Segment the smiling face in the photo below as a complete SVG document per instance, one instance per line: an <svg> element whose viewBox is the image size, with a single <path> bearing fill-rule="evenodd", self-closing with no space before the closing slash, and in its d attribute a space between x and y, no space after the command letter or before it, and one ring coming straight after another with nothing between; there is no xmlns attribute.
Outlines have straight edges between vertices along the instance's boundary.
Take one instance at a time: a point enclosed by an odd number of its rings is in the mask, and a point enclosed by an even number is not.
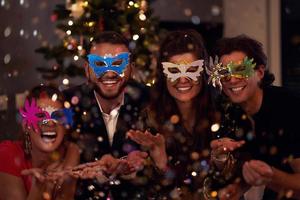
<svg viewBox="0 0 300 200"><path fill-rule="evenodd" d="M261 92L261 87L260 89L259 84L262 79L264 75L264 71L263 67L259 66L258 66L253 75L247 78L240 78L232 77L228 80L224 80L222 81L223 89L224 93L228 96L233 103L242 104L244 104L251 101L259 96ZM233 63L238 64L243 61L243 60L246 56L246 54L240 51L233 51L232 53L228 54L222 56L220 60L223 65L226 65L232 61Z"/></svg>
<svg viewBox="0 0 300 200"><path fill-rule="evenodd" d="M166 80L167 84L167 88L171 96L177 101L184 102L188 102L193 100L199 93L202 87L201 80L201 76L199 77L197 81L195 81L190 78L182 76L182 77L177 78L176 81L171 81L168 77ZM197 60L197 58L191 53L183 53L185 54L180 54L172 56L168 61L169 62L176 64L192 63L193 62ZM190 70L198 70L193 66L191 66Z"/></svg>
<svg viewBox="0 0 300 200"><path fill-rule="evenodd" d="M97 86L97 91L101 97L108 99L112 99L118 97L122 92L130 76L131 72L130 64L126 67L122 75L121 76L117 73L113 71L108 71L104 73L99 77L97 77L97 76L93 70L92 67L87 64L85 68L86 74L86 75L90 80L92 82ZM121 44L101 43L99 44L95 44L91 49L90 54L92 54L103 57L109 55L113 56L113 57L121 54L122 53L128 52L128 48L125 45ZM118 60L114 61L117 62L121 62ZM102 66L97 66L100 67L104 67Z"/></svg>
<svg viewBox="0 0 300 200"><path fill-rule="evenodd" d="M31 129L30 134L33 149L36 149L43 152L48 152L46 153L52 152L58 148L62 142L65 133L65 129L63 125L56 122L55 121L55 120L50 119L48 120L41 120L38 124L38 126L39 132L36 132ZM52 112L58 110L62 108L62 104L58 101L54 101L48 97L44 97L37 100L37 106L43 110L43 111ZM43 112L36 114L39 115L44 115L44 113Z"/></svg>

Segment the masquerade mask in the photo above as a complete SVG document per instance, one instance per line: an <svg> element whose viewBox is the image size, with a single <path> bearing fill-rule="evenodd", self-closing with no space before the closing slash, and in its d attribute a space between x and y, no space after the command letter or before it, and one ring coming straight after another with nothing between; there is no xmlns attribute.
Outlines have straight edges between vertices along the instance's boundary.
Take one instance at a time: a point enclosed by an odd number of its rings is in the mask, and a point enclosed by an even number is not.
<svg viewBox="0 0 300 200"><path fill-rule="evenodd" d="M68 125L72 126L73 122L72 118L73 114L72 109L68 109L66 108L62 109L58 109L58 110L50 106L47 106L47 107L43 109L38 107L35 99L32 99L31 104L30 103L28 99L26 99L25 104L23 109L20 109L20 113L23 119L23 122L26 126L31 127L35 130L33 131L39 132L38 126L40 123L44 124L51 120L55 122L55 123L59 123L64 125Z"/></svg>
<svg viewBox="0 0 300 200"><path fill-rule="evenodd" d="M251 77L254 73L254 69L257 63L253 63L254 59L250 59L247 57L244 58L243 61L237 64L233 63L232 61L230 62L226 65L225 66L220 63L218 58L217 55L214 61L213 60L211 56L210 58L209 67L206 67L207 74L209 75L208 83L210 84L211 83L214 87L219 86L220 90L222 90L222 85L221 80L226 81L230 80L231 77L242 78L246 78Z"/></svg>
<svg viewBox="0 0 300 200"><path fill-rule="evenodd" d="M169 79L173 82L177 80L178 78L183 77L187 77L193 80L193 81L197 81L197 79L201 74L202 70L203 72L203 67L204 60L196 60L196 61L186 64L177 64L169 62L162 62L162 65L164 70L163 71L166 75L168 79Z"/></svg>
<svg viewBox="0 0 300 200"><path fill-rule="evenodd" d="M104 57L93 54L89 54L88 57L87 55L89 64L98 78L108 71L112 71L116 73L120 76L124 71L126 67L129 63L129 53L127 52L124 53L121 53L117 55L114 57L111 55L105 55Z"/></svg>

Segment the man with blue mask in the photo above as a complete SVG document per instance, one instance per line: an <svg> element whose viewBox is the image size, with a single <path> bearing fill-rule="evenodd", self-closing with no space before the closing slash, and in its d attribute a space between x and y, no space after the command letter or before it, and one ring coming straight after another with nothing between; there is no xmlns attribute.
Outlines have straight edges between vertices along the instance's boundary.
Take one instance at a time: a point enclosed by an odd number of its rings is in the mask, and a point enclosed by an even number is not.
<svg viewBox="0 0 300 200"><path fill-rule="evenodd" d="M97 92L101 98L108 99L117 99L122 97L121 93L125 86L130 76L131 72L131 66L129 60L129 51L126 45L122 44L115 44L107 42L102 43L94 43L92 47L88 56L88 62L85 66L86 75L91 82L97 86Z"/></svg>
<svg viewBox="0 0 300 200"><path fill-rule="evenodd" d="M121 157L127 156L128 163L141 161L146 157L145 153L138 151L139 147L136 143L126 138L126 133L128 130L138 128L139 120L139 112L148 98L144 93L147 89L134 81L130 80L132 69L130 58L130 53L128 47L128 41L121 35L115 32L103 32L93 40L86 62L84 66L86 76L88 80L86 83L66 91L66 95L75 111L74 128L78 134L71 135L79 145L82 151L81 156L81 163L92 162L96 160L101 160L103 155L107 155L111 156L109 162L115 164L119 161ZM136 185L132 185L130 180L125 180L129 177L124 176L116 177L114 173L110 174L108 173L106 178L114 177L114 181L110 180L109 183L100 183L94 179L80 181L77 192L76 199L84 199L95 198L95 194L98 199L106 199L109 197L115 199L133 199L137 195L143 197L144 193Z"/></svg>

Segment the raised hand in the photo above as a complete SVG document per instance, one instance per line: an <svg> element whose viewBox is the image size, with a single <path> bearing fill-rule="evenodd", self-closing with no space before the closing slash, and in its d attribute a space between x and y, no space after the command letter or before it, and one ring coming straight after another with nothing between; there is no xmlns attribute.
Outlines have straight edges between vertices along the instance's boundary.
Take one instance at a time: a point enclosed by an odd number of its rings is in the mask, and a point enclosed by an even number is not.
<svg viewBox="0 0 300 200"><path fill-rule="evenodd" d="M244 140L238 141L236 141L230 138L224 137L225 138L216 139L211 141L210 146L212 150L217 150L215 149L223 148L224 151L226 151L230 152L235 150L245 144L245 142Z"/></svg>
<svg viewBox="0 0 300 200"><path fill-rule="evenodd" d="M145 148L148 149L151 157L154 161L156 165L159 169L165 169L167 165L167 158L165 142L163 135L159 134L153 135L149 132L148 131L142 132L138 130L130 130L127 132L127 136L131 139L139 144Z"/></svg>
<svg viewBox="0 0 300 200"><path fill-rule="evenodd" d="M94 162L92 166L87 165L89 164L84 164L77 167L79 168L74 169L70 172L71 176L82 179L91 179L96 178L100 183L104 183L108 181L109 181L109 179L105 173L106 167L100 163L99 162ZM91 164L93 163L88 163ZM95 164L97 163L97 165Z"/></svg>
<svg viewBox="0 0 300 200"><path fill-rule="evenodd" d="M60 169L56 169L58 174L59 171L61 175L55 175L55 176L50 174L49 170L45 169L37 168L32 168L30 169L22 170L21 175L33 176L31 189L27 199L41 199L43 195L49 195L49 197L54 199L57 197L58 193L60 190L63 180L64 174ZM53 173L57 173L55 172L53 171Z"/></svg>
<svg viewBox="0 0 300 200"><path fill-rule="evenodd" d="M62 164L54 163L50 165L45 169L40 168L36 168L26 169L21 172L22 175L31 176L38 180L40 182L51 182L56 183L60 185L69 177L71 169L70 167L68 168L63 169L63 168Z"/></svg>
<svg viewBox="0 0 300 200"><path fill-rule="evenodd" d="M108 181L112 181L119 175L121 175L131 173L128 161L125 159L121 159L115 158L109 154L105 154L107 155L102 156L100 160L93 162L85 163L75 167L71 170L71 175L77 178L86 179L90 179L95 178L101 183L107 182Z"/></svg>
<svg viewBox="0 0 300 200"><path fill-rule="evenodd" d="M236 181L231 184L230 184L223 188L218 191L218 198L221 200L237 200L241 199L241 198L246 190L248 189L248 185L247 187L239 182L240 181ZM257 198L256 200L258 200Z"/></svg>
<svg viewBox="0 0 300 200"><path fill-rule="evenodd" d="M32 169L28 169L22 170L21 174L27 176L31 176L40 182L44 182L45 181L47 176L46 171L40 168L30 168Z"/></svg>
<svg viewBox="0 0 300 200"><path fill-rule="evenodd" d="M274 173L271 167L266 163L262 161L258 160L251 160L249 161L244 163L243 168L243 176L246 182L251 185L254 186L259 186L268 184L271 181L274 174Z"/></svg>
<svg viewBox="0 0 300 200"><path fill-rule="evenodd" d="M140 151L132 151L134 152L130 152L126 158L126 159L128 163L130 168L129 167L129 172L131 173L137 171L142 170L145 164L146 160L147 156L148 158L148 153Z"/></svg>

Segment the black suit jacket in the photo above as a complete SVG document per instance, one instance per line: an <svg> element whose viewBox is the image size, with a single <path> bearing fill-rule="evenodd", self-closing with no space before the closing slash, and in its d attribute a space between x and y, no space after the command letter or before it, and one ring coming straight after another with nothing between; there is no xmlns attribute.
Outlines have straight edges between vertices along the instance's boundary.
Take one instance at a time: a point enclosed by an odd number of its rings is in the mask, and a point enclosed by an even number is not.
<svg viewBox="0 0 300 200"><path fill-rule="evenodd" d="M83 84L65 91L65 95L71 104L74 111L74 122L73 126L74 130L70 137L75 142L79 145L81 152L81 163L90 162L100 158L105 154L109 154L119 158L126 155L130 152L139 149L139 146L131 140L126 138L126 132L130 129L143 129L143 123L139 113L146 103L149 96L146 87L130 81L125 89L124 102L120 109L112 145L109 144L108 134L106 128L103 118L94 94L94 87L90 84ZM96 196L106 198L109 193L115 199L133 199L137 196L143 195L144 192L128 182L123 180L120 185L100 185L94 180L81 180L78 184L76 195L78 199L87 199L90 197L95 198Z"/></svg>

